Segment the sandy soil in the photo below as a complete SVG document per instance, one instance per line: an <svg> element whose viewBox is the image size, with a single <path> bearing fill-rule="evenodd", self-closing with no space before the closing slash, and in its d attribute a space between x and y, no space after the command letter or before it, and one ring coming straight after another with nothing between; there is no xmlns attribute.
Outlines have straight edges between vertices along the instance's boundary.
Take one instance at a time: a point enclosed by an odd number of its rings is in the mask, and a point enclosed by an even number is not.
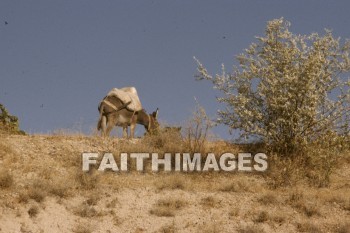
<svg viewBox="0 0 350 233"><path fill-rule="evenodd" d="M25 232L188 232L350 232L350 163L345 163L333 174L330 188L314 188L302 183L293 187L271 189L263 176L249 173L200 173L192 174L174 173L130 172L126 173L100 172L95 171L91 174L86 174L81 171L81 153L86 152L117 152L122 144L132 148L140 144L141 140L125 141L115 139L104 141L97 137L54 135L14 136L0 135L0 232L12 233Z"/></svg>

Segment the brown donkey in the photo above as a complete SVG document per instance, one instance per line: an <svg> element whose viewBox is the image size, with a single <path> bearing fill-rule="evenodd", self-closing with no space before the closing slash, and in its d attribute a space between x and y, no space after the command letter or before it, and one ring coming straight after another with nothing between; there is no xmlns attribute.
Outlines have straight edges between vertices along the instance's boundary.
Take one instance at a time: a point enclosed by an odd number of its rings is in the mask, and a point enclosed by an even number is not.
<svg viewBox="0 0 350 233"><path fill-rule="evenodd" d="M159 124L157 120L158 109L151 114L147 114L145 110L143 109L139 111L132 111L126 108L128 103L124 104L120 99L115 96L106 96L100 104L98 108L100 115L97 126L97 131L101 130L101 136L109 136L111 131L114 126L118 126L123 127L123 137L128 137L127 127L130 126L130 138L134 138L134 135L136 124L140 124L144 126L148 134L159 130Z"/></svg>

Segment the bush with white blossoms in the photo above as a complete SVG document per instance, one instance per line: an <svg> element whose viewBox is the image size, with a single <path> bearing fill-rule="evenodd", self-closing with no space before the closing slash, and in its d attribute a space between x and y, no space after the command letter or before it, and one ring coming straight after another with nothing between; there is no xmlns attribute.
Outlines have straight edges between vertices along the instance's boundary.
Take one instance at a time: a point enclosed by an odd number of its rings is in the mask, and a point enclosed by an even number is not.
<svg viewBox="0 0 350 233"><path fill-rule="evenodd" d="M253 138L263 142L281 155L296 154L305 146L319 142L330 136L334 139L339 137L348 138L349 134L350 92L350 83L348 75L350 68L350 40L342 43L340 39L334 38L331 31L325 30L324 36L314 33L307 35L296 35L289 31L290 23L282 18L268 21L264 37L256 37L257 42L252 44L241 54L236 57L239 63L231 73L227 73L222 65L222 73L211 77L205 67L196 59L198 66L198 73L195 78L210 80L213 84L222 94L218 101L225 104L226 108L218 112L219 116L218 122L229 126L230 130L238 130L243 138Z"/></svg>

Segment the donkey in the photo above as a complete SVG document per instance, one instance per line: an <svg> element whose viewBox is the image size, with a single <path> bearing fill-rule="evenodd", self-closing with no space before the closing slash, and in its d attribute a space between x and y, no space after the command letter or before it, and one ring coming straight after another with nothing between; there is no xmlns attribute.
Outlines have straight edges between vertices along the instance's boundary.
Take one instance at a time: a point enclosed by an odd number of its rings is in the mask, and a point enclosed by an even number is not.
<svg viewBox="0 0 350 233"><path fill-rule="evenodd" d="M127 108L128 103L123 103L120 99L115 96L106 96L103 100L98 106L98 110L100 114L97 126L97 131L101 130L101 136L109 136L111 131L114 126L118 126L123 127L123 137L128 137L127 127L130 126L130 138L134 138L134 135L136 124L140 124L144 126L147 133L152 133L158 131L159 127L159 124L157 120L158 109L151 114L147 114L145 110L143 109L139 111L132 111Z"/></svg>

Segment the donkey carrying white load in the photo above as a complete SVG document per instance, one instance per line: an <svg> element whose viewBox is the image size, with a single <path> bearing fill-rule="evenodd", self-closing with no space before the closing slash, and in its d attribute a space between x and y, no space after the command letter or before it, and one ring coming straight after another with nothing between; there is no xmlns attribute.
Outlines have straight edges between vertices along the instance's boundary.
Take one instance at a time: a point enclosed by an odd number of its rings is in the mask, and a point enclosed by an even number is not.
<svg viewBox="0 0 350 233"><path fill-rule="evenodd" d="M158 130L159 126L157 119L158 109L151 114L147 114L145 110L143 109L140 101L135 87L126 87L118 89L114 87L107 95L99 104L98 109L100 114L97 126L97 131L101 130L101 136L109 136L111 131L114 126L118 126L123 127L123 137L128 137L128 131L127 129L130 125L130 137L134 139L134 132L137 123L143 125L148 133Z"/></svg>

